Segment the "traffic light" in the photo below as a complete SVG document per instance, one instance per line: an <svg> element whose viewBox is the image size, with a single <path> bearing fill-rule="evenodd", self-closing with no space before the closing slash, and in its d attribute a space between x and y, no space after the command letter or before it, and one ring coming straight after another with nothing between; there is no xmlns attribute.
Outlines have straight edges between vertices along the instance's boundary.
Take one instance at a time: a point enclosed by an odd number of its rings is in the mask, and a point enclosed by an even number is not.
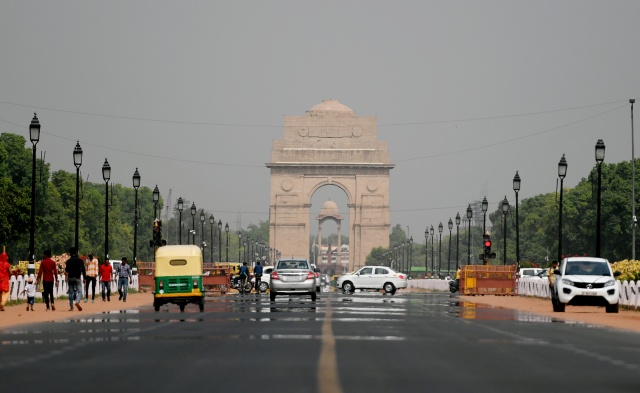
<svg viewBox="0 0 640 393"><path fill-rule="evenodd" d="M159 247L165 245L166 245L166 241L163 241L162 236L162 221L158 220L154 220L153 236L152 245L155 247Z"/></svg>
<svg viewBox="0 0 640 393"><path fill-rule="evenodd" d="M486 260L491 259L495 259L496 258L496 254L491 252L491 247L492 243L489 234L485 234L484 236L483 234L483 241L484 259Z"/></svg>

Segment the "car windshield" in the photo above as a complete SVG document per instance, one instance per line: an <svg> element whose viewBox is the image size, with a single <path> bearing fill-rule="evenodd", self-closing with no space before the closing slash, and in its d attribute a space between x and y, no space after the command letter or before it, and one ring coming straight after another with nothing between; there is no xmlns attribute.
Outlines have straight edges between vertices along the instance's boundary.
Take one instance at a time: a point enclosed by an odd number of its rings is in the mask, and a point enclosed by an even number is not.
<svg viewBox="0 0 640 393"><path fill-rule="evenodd" d="M582 275L605 276L609 276L610 272L607 265L603 262L587 261L581 261L568 261L565 271L567 275Z"/></svg>
<svg viewBox="0 0 640 393"><path fill-rule="evenodd" d="M278 269L303 269L307 270L309 269L308 265L306 261L280 261L278 265Z"/></svg>

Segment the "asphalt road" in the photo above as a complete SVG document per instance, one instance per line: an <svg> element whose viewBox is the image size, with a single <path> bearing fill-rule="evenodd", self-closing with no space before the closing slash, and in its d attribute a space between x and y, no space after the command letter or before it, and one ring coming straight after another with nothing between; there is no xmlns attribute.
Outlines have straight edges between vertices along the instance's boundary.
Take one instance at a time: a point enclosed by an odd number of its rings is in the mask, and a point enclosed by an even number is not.
<svg viewBox="0 0 640 393"><path fill-rule="evenodd" d="M209 299L202 314L192 305L182 314L176 306L166 305L157 314L152 307L4 329L0 334L0 391L57 392L78 391L99 392L129 391L148 392L187 391L324 392L538 392L547 390L573 392L640 392L640 334L560 321L527 313L460 302L456 295L429 293L404 293L393 296L376 293L323 293L316 302L301 298L278 298L273 304L266 295L236 295Z"/></svg>

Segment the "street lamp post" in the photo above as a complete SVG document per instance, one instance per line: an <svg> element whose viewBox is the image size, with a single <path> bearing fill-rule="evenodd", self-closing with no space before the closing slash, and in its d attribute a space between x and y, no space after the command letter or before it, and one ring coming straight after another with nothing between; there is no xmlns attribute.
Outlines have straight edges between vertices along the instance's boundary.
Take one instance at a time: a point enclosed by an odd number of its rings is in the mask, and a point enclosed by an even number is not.
<svg viewBox="0 0 640 393"><path fill-rule="evenodd" d="M597 163L598 169L597 201L597 212L596 235L596 257L601 257L601 165L604 160L605 156L605 145L602 139L599 139L595 147L595 158Z"/></svg>
<svg viewBox="0 0 640 393"><path fill-rule="evenodd" d="M473 214L472 210L469 203L466 213L467 218L468 222L468 265L470 265L471 252L470 249L471 229L470 231L471 221Z"/></svg>
<svg viewBox="0 0 640 393"><path fill-rule="evenodd" d="M562 261L562 221L563 199L563 180L566 175L568 165L564 154L558 164L558 175L560 179L560 187L559 210L559 214L558 237L558 254L557 252L558 261Z"/></svg>
<svg viewBox="0 0 640 393"><path fill-rule="evenodd" d="M228 223L225 224L226 240L226 260L228 263L229 259L229 227Z"/></svg>
<svg viewBox="0 0 640 393"><path fill-rule="evenodd" d="M240 231L238 234L238 262L241 262L241 248L240 248L242 243L241 238L242 240L242 234Z"/></svg>
<svg viewBox="0 0 640 393"><path fill-rule="evenodd" d="M191 210L192 220L192 245L195 245L195 216L197 212L197 208L196 207L195 202L192 202Z"/></svg>
<svg viewBox="0 0 640 393"><path fill-rule="evenodd" d="M440 222L438 227L439 235L439 250L438 269L438 275L440 278L441 266L442 262L441 257L441 238L443 230L443 226L442 222Z"/></svg>
<svg viewBox="0 0 640 393"><path fill-rule="evenodd" d="M157 214L157 205L159 201L160 192L157 185L156 185L153 191L152 196L153 194L154 212L154 220L158 219Z"/></svg>
<svg viewBox="0 0 640 393"><path fill-rule="evenodd" d="M135 191L134 206L134 234L133 257L133 267L135 267L137 263L137 237L138 215L138 191L140 184L141 178L137 167L132 178L133 186Z"/></svg>
<svg viewBox="0 0 640 393"><path fill-rule="evenodd" d="M203 256L204 256L205 246L205 240L204 225L205 219L206 219L204 210L202 210L200 215L201 227L201 240Z"/></svg>
<svg viewBox="0 0 640 393"><path fill-rule="evenodd" d="M35 274L35 224L36 190L36 146L40 137L40 123L35 112L29 128L30 138L32 145L32 167L31 190L31 200L30 223L29 252L28 271L28 275Z"/></svg>
<svg viewBox="0 0 640 393"><path fill-rule="evenodd" d="M243 243L243 262L246 262L247 260L247 243L246 239Z"/></svg>
<svg viewBox="0 0 640 393"><path fill-rule="evenodd" d="M211 262L214 262L214 229L215 219L213 215L210 215L209 220L211 228L211 241L210 254L210 258Z"/></svg>
<svg viewBox="0 0 640 393"><path fill-rule="evenodd" d="M178 232L179 242L180 245L182 245L182 218L183 204L183 200L180 196L177 203L177 208L179 212Z"/></svg>
<svg viewBox="0 0 640 393"><path fill-rule="evenodd" d="M506 265L507 253L507 223L506 218L509 208L509 204L507 199L506 196L502 202L502 210L504 218L503 225L503 232L504 236L503 243L503 264Z"/></svg>
<svg viewBox="0 0 640 393"><path fill-rule="evenodd" d="M517 171L513 179L513 189L515 193L515 203L516 213L515 217L516 223L516 264L519 269L520 252L519 247L519 226L518 203L519 205L518 198L518 194L520 190L521 184L521 180L519 175Z"/></svg>
<svg viewBox="0 0 640 393"><path fill-rule="evenodd" d="M431 245L433 246L431 247L432 259L432 265L431 263L432 271L432 275L435 275L435 257L433 241L434 239L434 229L432 225L430 227Z"/></svg>
<svg viewBox="0 0 640 393"><path fill-rule="evenodd" d="M82 164L82 158L83 152L78 140L73 152L74 165L76 168L76 192L75 215L75 248L79 250L79 189L80 167Z"/></svg>
<svg viewBox="0 0 640 393"><path fill-rule="evenodd" d="M459 227L461 222L461 218L458 211L455 219L456 223L457 230L456 241L456 272L459 266Z"/></svg>
<svg viewBox="0 0 640 393"><path fill-rule="evenodd" d="M634 144L634 117L633 110L635 99L629 99L631 106L631 138L632 160L631 164L632 172L632 220L631 224L632 230L632 256L631 260L635 260L636 238L636 228L637 220L635 212L635 169Z"/></svg>
<svg viewBox="0 0 640 393"><path fill-rule="evenodd" d="M109 205L108 201L109 199L109 192L108 185L110 178L111 172L111 168L106 158L105 157L105 161L103 165L102 170L103 179L105 182L105 259L103 260L108 261L109 259L109 224L108 226L109 217L108 219Z"/></svg>
<svg viewBox="0 0 640 393"><path fill-rule="evenodd" d="M218 228L219 252L219 261L222 262L221 254L222 246L222 224L220 218L218 221ZM228 263L228 258L227 261Z"/></svg>
<svg viewBox="0 0 640 393"><path fill-rule="evenodd" d="M451 240L452 234L453 222L451 218L450 218L448 222L448 228L450 232L449 242L448 253L448 261L447 270L450 275L451 259L450 261L451 253Z"/></svg>
<svg viewBox="0 0 640 393"><path fill-rule="evenodd" d="M488 209L488 202L485 196L482 202L481 206L483 214L483 237L485 233L486 235L486 213Z"/></svg>
<svg viewBox="0 0 640 393"><path fill-rule="evenodd" d="M428 228L426 228L425 231L425 272L425 278L426 278L428 270L428 246L427 248L428 240Z"/></svg>
<svg viewBox="0 0 640 393"><path fill-rule="evenodd" d="M409 245L408 270L408 276L411 272L412 266L412 250L413 238L411 235L408 241Z"/></svg>

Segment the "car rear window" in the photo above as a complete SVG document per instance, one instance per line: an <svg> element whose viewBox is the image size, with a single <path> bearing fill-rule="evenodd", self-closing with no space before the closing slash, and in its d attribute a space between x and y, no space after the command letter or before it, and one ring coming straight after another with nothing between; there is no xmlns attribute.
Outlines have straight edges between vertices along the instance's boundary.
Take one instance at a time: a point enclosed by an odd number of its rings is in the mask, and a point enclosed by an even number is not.
<svg viewBox="0 0 640 393"><path fill-rule="evenodd" d="M305 261L280 261L278 265L278 269L309 269L308 263Z"/></svg>

